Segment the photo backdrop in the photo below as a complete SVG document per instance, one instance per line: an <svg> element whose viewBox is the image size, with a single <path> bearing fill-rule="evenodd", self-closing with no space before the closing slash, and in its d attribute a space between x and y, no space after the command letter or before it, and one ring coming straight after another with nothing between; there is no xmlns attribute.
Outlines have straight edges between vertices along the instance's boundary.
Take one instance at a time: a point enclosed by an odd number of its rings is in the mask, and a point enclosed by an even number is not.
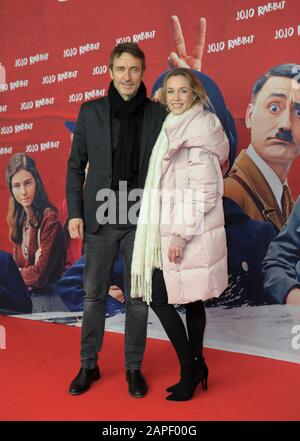
<svg viewBox="0 0 300 441"><path fill-rule="evenodd" d="M172 14L179 17L186 44L187 53L192 54L197 24L200 17L205 17L207 21L206 42L202 60L202 71L217 83L234 118L238 133L238 151L248 146L250 138L244 120L246 109L251 97L251 88L256 79L271 67L281 63L300 63L300 5L298 0L290 0L271 2L260 0L155 0L149 1L69 0L0 0L0 25L1 31L0 64L0 249L11 253L12 246L9 241L6 218L9 193L5 184L5 172L9 156L19 152L25 152L35 159L50 199L58 207L65 196L66 165L70 149L70 134L65 125L65 121L76 121L80 103L106 95L109 83L108 61L111 50L117 43L128 41L137 42L145 53L147 67L144 78L149 95L154 82L160 74L168 68L168 55L176 49L170 21ZM293 320L278 329L278 320L284 322L292 316L283 305L264 308L240 308L234 311L215 308L208 312L207 345L288 359L298 361L299 353L291 345ZM300 190L299 157L294 162L289 174L289 184L295 200ZM155 336L162 336L159 326L153 319L150 332ZM122 325L116 319L111 328L122 330ZM244 332L235 325L244 323Z"/></svg>

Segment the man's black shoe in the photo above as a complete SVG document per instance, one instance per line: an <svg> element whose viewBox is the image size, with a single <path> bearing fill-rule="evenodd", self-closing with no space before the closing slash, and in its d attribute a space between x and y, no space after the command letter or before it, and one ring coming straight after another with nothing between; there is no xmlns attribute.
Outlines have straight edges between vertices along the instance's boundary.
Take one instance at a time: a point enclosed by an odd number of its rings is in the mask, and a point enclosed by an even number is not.
<svg viewBox="0 0 300 441"><path fill-rule="evenodd" d="M128 388L129 394L133 396L133 397L140 398L144 397L147 393L147 385L143 376L140 370L127 370L126 373L126 380L128 383Z"/></svg>
<svg viewBox="0 0 300 441"><path fill-rule="evenodd" d="M81 368L78 374L74 379L71 384L69 389L69 393L72 395L76 395L81 394L88 390L93 381L99 380L101 376L100 371L98 366L94 367L96 368L89 369L85 368Z"/></svg>

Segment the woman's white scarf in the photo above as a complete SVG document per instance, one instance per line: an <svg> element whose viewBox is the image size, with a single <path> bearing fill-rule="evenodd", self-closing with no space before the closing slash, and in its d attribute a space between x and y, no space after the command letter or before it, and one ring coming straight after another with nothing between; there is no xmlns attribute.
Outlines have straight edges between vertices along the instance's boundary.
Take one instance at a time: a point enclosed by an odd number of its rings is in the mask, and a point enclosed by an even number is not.
<svg viewBox="0 0 300 441"><path fill-rule="evenodd" d="M145 184L135 238L131 269L131 297L141 297L149 304L152 298L152 274L154 268L162 268L161 244L160 235L160 191L161 169L162 160L169 148L169 142L165 130L166 127L173 123L178 116L171 113L167 116L153 149L149 164L148 172Z"/></svg>

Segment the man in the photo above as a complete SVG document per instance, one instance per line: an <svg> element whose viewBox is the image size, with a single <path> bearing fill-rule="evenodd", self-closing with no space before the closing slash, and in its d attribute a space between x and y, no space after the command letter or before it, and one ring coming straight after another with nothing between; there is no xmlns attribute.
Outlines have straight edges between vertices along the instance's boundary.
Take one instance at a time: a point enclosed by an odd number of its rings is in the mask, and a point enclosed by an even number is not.
<svg viewBox="0 0 300 441"><path fill-rule="evenodd" d="M67 200L69 216L69 230L72 238L84 238L85 244L86 263L84 277L85 296L81 344L81 369L70 385L70 393L74 395L82 393L89 389L92 382L101 378L97 364L98 354L102 347L105 319L105 305L111 269L118 250L120 249L124 265L126 304L125 337L125 356L126 378L129 385L129 393L135 397L144 397L147 392L147 385L140 370L145 347L148 307L141 299L130 299L130 269L136 225L128 219L128 207L123 203L124 191L119 191L122 185L129 191L144 187L147 170L152 148L159 133L166 114L160 105L152 102L146 98L146 91L142 78L145 67L145 57L138 45L130 43L116 45L110 56L110 75L112 80L107 97L83 104L80 110L68 165L67 184ZM85 167L89 161L89 169L84 189ZM117 209L114 213L112 190L116 198ZM109 201L101 205L106 189ZM124 212L126 220L124 224Z"/></svg>
<svg viewBox="0 0 300 441"><path fill-rule="evenodd" d="M277 303L283 304L300 305L300 199L299 197L287 223L276 238L271 242L267 253L263 263L264 287L268 294L274 298Z"/></svg>
<svg viewBox="0 0 300 441"><path fill-rule="evenodd" d="M225 196L232 199L253 219L260 221L270 221L279 230L283 227L292 209L294 204L287 185L287 176L293 161L300 153L300 91L299 80L300 66L295 64L282 64L272 68L255 83L252 92L252 99L247 109L246 116L246 125L251 131L251 143L247 150L242 150L237 158L228 176L225 180Z"/></svg>

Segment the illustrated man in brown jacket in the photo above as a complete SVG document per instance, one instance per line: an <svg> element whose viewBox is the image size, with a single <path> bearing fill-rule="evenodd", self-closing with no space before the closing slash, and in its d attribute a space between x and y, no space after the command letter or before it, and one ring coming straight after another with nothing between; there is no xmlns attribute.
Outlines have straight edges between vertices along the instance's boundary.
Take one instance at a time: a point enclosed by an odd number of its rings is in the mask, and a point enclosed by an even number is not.
<svg viewBox="0 0 300 441"><path fill-rule="evenodd" d="M272 68L255 82L252 91L252 98L246 113L246 125L251 131L251 143L247 149L240 152L228 176L225 180L225 196L235 201L251 219L262 221L268 220L279 230L283 227L293 207L294 203L288 187L287 176L293 161L300 154L300 65L292 64L282 64Z"/></svg>

